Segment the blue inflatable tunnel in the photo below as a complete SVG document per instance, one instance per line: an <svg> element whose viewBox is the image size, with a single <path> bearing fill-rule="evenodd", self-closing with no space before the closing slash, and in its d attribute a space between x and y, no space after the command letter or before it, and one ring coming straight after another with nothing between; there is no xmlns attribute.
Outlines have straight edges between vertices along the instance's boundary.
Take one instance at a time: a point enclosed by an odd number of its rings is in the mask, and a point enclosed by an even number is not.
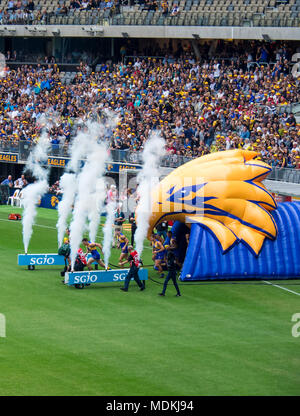
<svg viewBox="0 0 300 416"><path fill-rule="evenodd" d="M255 255L241 242L232 247L229 251L223 254L218 241L211 232L200 224L195 223L191 225L190 238L188 247L184 244L186 229L186 225L176 222L173 227L172 230L179 243L178 253L182 259L185 257L183 267L181 273L180 280L184 281L250 279L279 279L300 278L300 202L285 202L278 204L278 209L272 212L273 217L277 225L278 231L277 237L274 241L266 239L258 256Z"/></svg>

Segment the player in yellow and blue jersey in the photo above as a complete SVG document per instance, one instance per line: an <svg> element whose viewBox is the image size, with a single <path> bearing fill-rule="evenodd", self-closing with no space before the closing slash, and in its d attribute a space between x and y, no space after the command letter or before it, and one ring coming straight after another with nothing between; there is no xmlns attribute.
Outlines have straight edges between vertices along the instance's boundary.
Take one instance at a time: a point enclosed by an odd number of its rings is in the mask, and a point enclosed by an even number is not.
<svg viewBox="0 0 300 416"><path fill-rule="evenodd" d="M121 250L121 252L119 260L119 265L121 265L122 261L123 261L128 259L128 249L129 241L127 237L121 232L121 228L116 228L115 231L116 239L117 237L118 246Z"/></svg>
<svg viewBox="0 0 300 416"><path fill-rule="evenodd" d="M96 262L101 266L107 270L104 263L101 259L100 254L97 249L98 247L103 255L102 249L102 245L98 243L92 242L90 242L87 238L83 238L82 241L83 245L85 246L87 251L86 250L87 255L89 252L91 255L87 262L87 266L89 270L92 270L92 263Z"/></svg>

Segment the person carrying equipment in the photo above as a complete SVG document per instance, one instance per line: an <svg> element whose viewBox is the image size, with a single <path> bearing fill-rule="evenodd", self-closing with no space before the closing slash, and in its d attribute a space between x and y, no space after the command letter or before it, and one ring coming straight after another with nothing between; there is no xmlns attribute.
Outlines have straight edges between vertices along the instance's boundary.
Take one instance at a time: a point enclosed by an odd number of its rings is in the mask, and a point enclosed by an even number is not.
<svg viewBox="0 0 300 416"><path fill-rule="evenodd" d="M77 255L75 261L74 267L74 271L83 271L85 266L87 266L87 262L86 257L82 249L80 247L77 252Z"/></svg>
<svg viewBox="0 0 300 416"><path fill-rule="evenodd" d="M134 279L142 292L145 288L145 286L141 281L138 275L138 273L141 262L139 259L138 254L136 250L133 251L133 246L129 245L131 246L128 246L129 255L128 259L127 259L122 262L120 262L120 265L124 266L123 265L128 262L130 263L130 269L125 279L124 287L119 289L126 292L127 292L131 278L135 278Z"/></svg>

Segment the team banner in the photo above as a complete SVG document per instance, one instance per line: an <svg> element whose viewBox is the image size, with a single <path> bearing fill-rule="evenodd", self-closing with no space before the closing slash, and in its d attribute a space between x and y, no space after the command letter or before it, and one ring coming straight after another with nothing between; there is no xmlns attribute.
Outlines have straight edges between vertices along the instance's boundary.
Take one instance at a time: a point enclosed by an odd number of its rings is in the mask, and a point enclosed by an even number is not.
<svg viewBox="0 0 300 416"><path fill-rule="evenodd" d="M58 204L60 201L62 197L61 195L55 195L47 193L41 199L38 205L39 207L51 209L57 209Z"/></svg>
<svg viewBox="0 0 300 416"><path fill-rule="evenodd" d="M129 269L117 269L113 270L104 271L106 270L92 271L87 271L68 273L65 274L65 284L71 285L80 284L102 283L117 282L124 282L125 278L129 271ZM148 269L140 269L138 273L140 280L148 280Z"/></svg>
<svg viewBox="0 0 300 416"><path fill-rule="evenodd" d="M56 167L65 168L65 167L70 159L66 158L59 157L55 157L49 156L47 160L48 167L49 166Z"/></svg>
<svg viewBox="0 0 300 416"><path fill-rule="evenodd" d="M17 163L18 163L19 158L17 153L12 153L0 152L0 162Z"/></svg>
<svg viewBox="0 0 300 416"><path fill-rule="evenodd" d="M127 169L133 169L133 170L137 169L141 169L141 166L136 165L112 162L113 163L107 163L106 165L106 169L108 172L117 173L122 170ZM70 159L68 158L49 156L47 160L47 165L53 167L65 168L67 165ZM84 164L84 161L81 161L81 168Z"/></svg>
<svg viewBox="0 0 300 416"><path fill-rule="evenodd" d="M107 171L110 172L114 173L118 173L123 170L137 170L141 169L141 166L137 165L126 164L120 163L108 163L106 167Z"/></svg>
<svg viewBox="0 0 300 416"><path fill-rule="evenodd" d="M129 164L116 162L106 163L106 168L107 172L115 173L119 173L119 171L125 170L136 170L141 169L140 165ZM50 167L65 168L67 165L70 159L65 157L48 156L46 164ZM17 153L0 152L0 162L19 163L19 154ZM84 161L81 161L82 166L84 165Z"/></svg>

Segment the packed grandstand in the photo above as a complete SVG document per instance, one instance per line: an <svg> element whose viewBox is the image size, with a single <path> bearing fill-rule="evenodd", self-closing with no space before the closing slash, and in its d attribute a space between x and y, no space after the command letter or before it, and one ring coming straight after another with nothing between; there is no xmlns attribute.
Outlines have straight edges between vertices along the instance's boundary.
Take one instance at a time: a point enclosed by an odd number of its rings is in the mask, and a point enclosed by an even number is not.
<svg viewBox="0 0 300 416"><path fill-rule="evenodd" d="M235 148L241 148L259 151L262 159L274 167L300 168L300 126L290 109L300 101L299 78L294 78L290 71L291 50L286 43L275 42L271 44L247 42L245 53L228 60L229 55L209 60L207 45L202 46L200 61L191 50L176 56L167 51L163 58L150 57L144 58L135 57L114 63L110 60L97 65L94 70L84 62L79 63L76 73L60 71L57 64L37 65L21 65L12 69L9 64L4 76L0 79L1 93L0 136L1 146L7 151L15 149L19 141L34 142L38 138L40 126L38 120L45 113L52 111L59 115L59 122L50 132L53 153L57 155L62 151L66 152L71 138L81 127L75 120L101 116L103 109L113 110L120 118L115 129L107 129L106 133L111 149L123 151L124 161L128 155L141 150L151 131L159 129L166 140L167 151L171 159L183 156L187 158L197 157L214 151ZM130 160L135 161L134 155Z"/></svg>
<svg viewBox="0 0 300 416"><path fill-rule="evenodd" d="M240 0L236 1L228 0L104 0L17 0L3 0L1 4L0 20L1 24L45 24L94 25L108 23L114 25L143 25L202 26L238 26L242 25L265 26L273 26L278 27L282 26L299 27L300 0L262 0L258 2L254 0Z"/></svg>

